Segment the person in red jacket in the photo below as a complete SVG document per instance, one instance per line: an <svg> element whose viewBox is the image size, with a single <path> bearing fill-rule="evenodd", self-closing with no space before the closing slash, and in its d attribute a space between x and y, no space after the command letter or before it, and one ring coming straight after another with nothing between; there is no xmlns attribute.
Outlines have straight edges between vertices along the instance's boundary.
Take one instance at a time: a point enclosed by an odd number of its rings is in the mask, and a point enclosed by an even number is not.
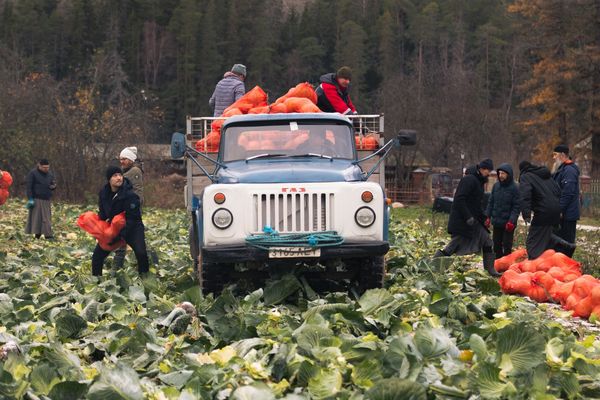
<svg viewBox="0 0 600 400"><path fill-rule="evenodd" d="M337 112L341 114L357 114L356 109L352 103L349 93L349 88L352 75L351 69L347 66L343 66L335 73L331 73L325 74L320 77L320 84L316 90L318 98L317 105L323 112Z"/></svg>

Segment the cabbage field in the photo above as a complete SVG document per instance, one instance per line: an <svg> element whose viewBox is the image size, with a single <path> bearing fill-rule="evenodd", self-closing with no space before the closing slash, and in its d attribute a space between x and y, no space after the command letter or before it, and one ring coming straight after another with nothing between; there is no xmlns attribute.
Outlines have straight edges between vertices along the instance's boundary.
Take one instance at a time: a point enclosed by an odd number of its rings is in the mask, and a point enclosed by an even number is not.
<svg viewBox="0 0 600 400"><path fill-rule="evenodd" d="M91 276L92 239L74 225L78 215L87 209L81 206L57 205L53 208L56 241L36 240L22 233L27 213L19 199L10 199L0 210L0 398L35 399L269 399L430 399L529 398L544 399L600 397L600 343L594 323L580 324L555 305L534 303L526 298L502 295L498 283L482 270L479 256L432 260L428 258L445 239L443 217L400 211L394 214L391 230L392 249L389 255L385 289L370 290L360 296L353 292L317 293L296 275L284 275L251 293L229 289L217 298L201 296L195 284L187 244L187 219L184 211L149 209L144 211L148 243L158 254L160 261L147 278L138 278L133 255L129 253L124 270L113 271L108 261L101 281Z"/></svg>

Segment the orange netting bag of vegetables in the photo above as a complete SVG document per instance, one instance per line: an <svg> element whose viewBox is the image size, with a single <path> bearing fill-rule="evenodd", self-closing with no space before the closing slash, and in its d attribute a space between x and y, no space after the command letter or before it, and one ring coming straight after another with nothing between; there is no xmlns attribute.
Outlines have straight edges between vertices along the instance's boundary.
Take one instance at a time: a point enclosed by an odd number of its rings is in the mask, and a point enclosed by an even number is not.
<svg viewBox="0 0 600 400"><path fill-rule="evenodd" d="M125 213L121 213L115 216L110 223L100 219L100 217L94 212L89 211L79 215L77 222L78 226L91 235L97 240L100 247L108 252L124 246L126 242L122 239L113 244L109 244L117 237L126 224Z"/></svg>
<svg viewBox="0 0 600 400"><path fill-rule="evenodd" d="M0 189L7 189L12 185L13 181L11 174L5 171L0 171Z"/></svg>
<svg viewBox="0 0 600 400"><path fill-rule="evenodd" d="M276 100L274 104L282 103L289 98L295 97L298 98L306 98L310 100L313 104L317 104L317 95L311 84L307 82L303 82L305 83L300 83L294 87L290 89L287 93Z"/></svg>

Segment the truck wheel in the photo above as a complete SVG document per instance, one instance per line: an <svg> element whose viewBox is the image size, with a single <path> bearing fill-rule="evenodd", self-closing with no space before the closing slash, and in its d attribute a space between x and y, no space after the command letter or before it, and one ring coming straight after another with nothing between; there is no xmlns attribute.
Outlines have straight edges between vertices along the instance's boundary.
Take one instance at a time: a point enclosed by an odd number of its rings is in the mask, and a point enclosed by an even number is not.
<svg viewBox="0 0 600 400"><path fill-rule="evenodd" d="M198 260L199 256L198 241L197 234L194 229L192 224L189 228L189 237L190 255L193 261L193 268L195 276L198 272L198 268L199 262Z"/></svg>
<svg viewBox="0 0 600 400"><path fill-rule="evenodd" d="M234 269L234 264L200 262L201 267L197 274L200 286L204 294L213 293L216 297L223 289L231 280Z"/></svg>
<svg viewBox="0 0 600 400"><path fill-rule="evenodd" d="M359 293L364 293L367 289L379 288L383 287L385 272L385 263L384 256L375 256L363 258L355 259L351 261L351 265L355 267L356 272L355 281L358 286Z"/></svg>

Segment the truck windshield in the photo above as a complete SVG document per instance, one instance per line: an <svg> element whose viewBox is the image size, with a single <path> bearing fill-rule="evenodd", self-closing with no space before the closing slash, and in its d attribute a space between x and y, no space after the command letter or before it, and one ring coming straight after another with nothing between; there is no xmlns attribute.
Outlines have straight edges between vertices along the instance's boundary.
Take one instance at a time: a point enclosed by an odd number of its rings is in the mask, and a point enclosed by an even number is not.
<svg viewBox="0 0 600 400"><path fill-rule="evenodd" d="M221 139L224 143L222 158L224 162L243 160L254 157L267 158L270 153L279 159L286 156L321 155L330 158L354 159L353 148L354 141L352 129L348 126L332 124L314 124L298 122L291 122L284 125L283 124L263 126L232 126L227 128Z"/></svg>

